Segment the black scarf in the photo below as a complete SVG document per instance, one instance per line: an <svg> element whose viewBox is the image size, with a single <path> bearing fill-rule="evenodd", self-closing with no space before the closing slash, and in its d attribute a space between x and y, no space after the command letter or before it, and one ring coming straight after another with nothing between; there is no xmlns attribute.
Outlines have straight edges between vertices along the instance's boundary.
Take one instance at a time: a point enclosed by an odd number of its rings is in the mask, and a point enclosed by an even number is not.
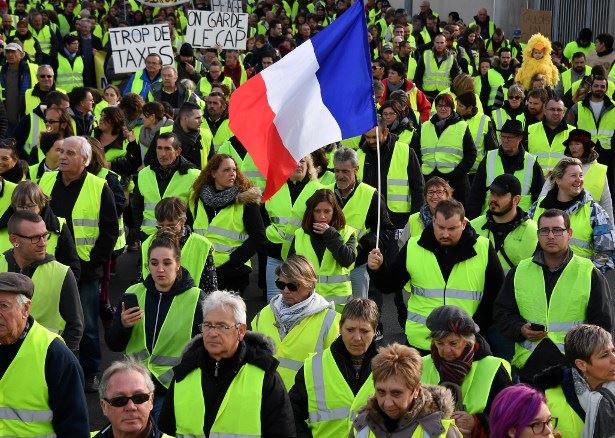
<svg viewBox="0 0 615 438"><path fill-rule="evenodd" d="M206 183L201 190L200 194L200 198L205 206L217 210L225 207L235 202L236 197L239 193L239 188L235 186L219 191L212 186Z"/></svg>

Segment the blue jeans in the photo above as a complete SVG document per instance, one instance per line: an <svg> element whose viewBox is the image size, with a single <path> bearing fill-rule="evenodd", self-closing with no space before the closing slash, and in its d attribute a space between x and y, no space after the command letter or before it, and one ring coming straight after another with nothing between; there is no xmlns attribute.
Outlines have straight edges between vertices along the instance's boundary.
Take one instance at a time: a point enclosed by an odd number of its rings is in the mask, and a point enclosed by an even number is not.
<svg viewBox="0 0 615 438"><path fill-rule="evenodd" d="M280 290L276 287L275 282L277 278L275 272L276 268L282 264L282 261L271 257L267 257L266 270L266 280L267 302L269 303L273 297L280 293Z"/></svg>
<svg viewBox="0 0 615 438"><path fill-rule="evenodd" d="M80 363L86 379L100 372L101 354L98 325L100 301L99 297L100 291L100 285L99 280L90 280L88 281L80 281L78 285L84 318L84 332L80 343L79 356Z"/></svg>
<svg viewBox="0 0 615 438"><path fill-rule="evenodd" d="M367 263L355 267L350 273L350 278L352 286L352 298L368 298L369 282L370 282L369 275L367 271Z"/></svg>

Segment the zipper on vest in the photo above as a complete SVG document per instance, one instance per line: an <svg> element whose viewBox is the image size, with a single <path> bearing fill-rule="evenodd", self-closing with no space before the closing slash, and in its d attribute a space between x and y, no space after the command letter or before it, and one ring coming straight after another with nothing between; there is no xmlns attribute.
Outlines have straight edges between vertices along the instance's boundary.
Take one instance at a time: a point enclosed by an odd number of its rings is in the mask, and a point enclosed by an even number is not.
<svg viewBox="0 0 615 438"><path fill-rule="evenodd" d="M152 345L150 351L151 352L153 351L155 342L156 342L156 333L158 325L160 307L161 303L162 295L162 293L159 293L159 299L157 307L157 311L155 321L154 331L154 335L152 338Z"/></svg>
<svg viewBox="0 0 615 438"><path fill-rule="evenodd" d="M218 377L219 369L219 363L217 360L215 364L214 377Z"/></svg>

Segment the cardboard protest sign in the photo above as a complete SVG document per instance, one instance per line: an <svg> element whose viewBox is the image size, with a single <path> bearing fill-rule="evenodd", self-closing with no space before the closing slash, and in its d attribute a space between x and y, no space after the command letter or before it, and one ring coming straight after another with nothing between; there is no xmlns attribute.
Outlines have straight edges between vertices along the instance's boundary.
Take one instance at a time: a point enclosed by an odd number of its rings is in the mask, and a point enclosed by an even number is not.
<svg viewBox="0 0 615 438"><path fill-rule="evenodd" d="M246 42L248 35L248 14L246 13L188 10L188 24L186 32L186 42L190 43L194 48L209 48L220 47L226 49L244 50L246 47Z"/></svg>
<svg viewBox="0 0 615 438"><path fill-rule="evenodd" d="M150 53L155 53L161 56L163 65L173 64L174 60L174 56L171 41L171 34L168 24L157 24L153 25L114 28L109 29L110 37L115 73L127 73L137 71L145 67L145 59Z"/></svg>
<svg viewBox="0 0 615 438"><path fill-rule="evenodd" d="M243 7L242 0L211 0L210 2L212 11L225 12L234 12L239 13L243 12Z"/></svg>
<svg viewBox="0 0 615 438"><path fill-rule="evenodd" d="M552 12L549 11L526 9L521 9L521 30L522 32L521 41L526 43L533 34L540 33L549 39L551 38L552 18Z"/></svg>

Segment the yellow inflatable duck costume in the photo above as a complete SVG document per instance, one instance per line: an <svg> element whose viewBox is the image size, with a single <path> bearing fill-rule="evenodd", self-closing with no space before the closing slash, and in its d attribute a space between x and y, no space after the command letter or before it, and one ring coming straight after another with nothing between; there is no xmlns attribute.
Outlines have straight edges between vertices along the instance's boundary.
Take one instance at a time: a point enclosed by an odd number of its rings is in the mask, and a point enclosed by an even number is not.
<svg viewBox="0 0 615 438"><path fill-rule="evenodd" d="M530 38L523 52L523 62L515 76L515 81L521 84L526 90L530 90L532 77L536 74L541 74L545 76L547 86L552 87L558 83L559 79L559 73L551 58L552 47L550 40L538 32Z"/></svg>

